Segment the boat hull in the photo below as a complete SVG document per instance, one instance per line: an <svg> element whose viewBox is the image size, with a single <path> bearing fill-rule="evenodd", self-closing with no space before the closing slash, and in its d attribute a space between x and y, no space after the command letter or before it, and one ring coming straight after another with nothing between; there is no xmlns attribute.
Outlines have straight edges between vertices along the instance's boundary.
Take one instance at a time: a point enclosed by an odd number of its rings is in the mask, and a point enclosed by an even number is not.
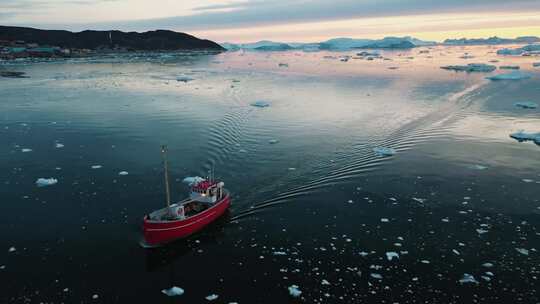
<svg viewBox="0 0 540 304"><path fill-rule="evenodd" d="M220 217L230 206L230 195L226 195L223 199L210 208L198 214L183 220L169 221L150 221L147 216L145 216L143 226L144 239L147 244L152 246L164 244L179 239L187 237L199 231Z"/></svg>

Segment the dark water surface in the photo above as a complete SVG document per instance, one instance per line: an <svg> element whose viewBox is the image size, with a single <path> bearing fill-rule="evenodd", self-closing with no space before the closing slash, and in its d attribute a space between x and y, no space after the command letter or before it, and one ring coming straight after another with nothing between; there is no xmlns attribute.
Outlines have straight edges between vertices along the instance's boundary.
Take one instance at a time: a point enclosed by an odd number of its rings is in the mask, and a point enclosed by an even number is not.
<svg viewBox="0 0 540 304"><path fill-rule="evenodd" d="M215 303L539 303L540 269L540 147L532 142L517 142L508 136L515 131L540 132L540 110L515 108L514 102L529 101L540 103L540 69L531 67L535 58L499 57L497 65L516 64L534 77L525 80L489 82L483 73L455 73L439 69L439 65L487 62L497 57L489 47L437 48L424 55L417 51L384 53L390 60L353 60L345 62L323 56L342 56L346 53L228 53L216 55L159 55L114 57L37 63L3 63L0 68L27 72L28 79L0 79L0 216L0 303L206 303L208 294L219 295ZM231 212L203 232L187 240L152 250L140 248L142 215L165 205L159 144L168 144L174 200L183 199L187 189L180 181L186 176L204 175L212 165L233 195ZM185 295L169 298L160 291L172 286L184 288ZM378 146L396 149L394 156L380 157L372 151ZM58 178L57 185L36 187L37 178ZM303 292L299 298L291 297L287 289L294 284ZM271 103L267 109L249 106L258 99ZM476 59L459 59L465 51L474 54ZM469 273L477 282L459 283ZM396 252L400 256L389 261L386 254ZM177 81L177 77L193 78L187 82Z"/></svg>

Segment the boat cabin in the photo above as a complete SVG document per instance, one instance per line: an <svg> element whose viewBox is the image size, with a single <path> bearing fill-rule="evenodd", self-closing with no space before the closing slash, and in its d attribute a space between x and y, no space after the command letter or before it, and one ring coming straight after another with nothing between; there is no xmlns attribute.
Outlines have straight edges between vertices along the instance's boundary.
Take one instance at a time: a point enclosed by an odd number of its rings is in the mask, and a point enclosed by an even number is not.
<svg viewBox="0 0 540 304"><path fill-rule="evenodd" d="M173 221L186 219L196 215L210 208L215 204L223 199L226 195L223 182L212 182L205 179L190 186L190 197L183 201L169 205L169 207L154 211L148 215L148 219L152 221Z"/></svg>

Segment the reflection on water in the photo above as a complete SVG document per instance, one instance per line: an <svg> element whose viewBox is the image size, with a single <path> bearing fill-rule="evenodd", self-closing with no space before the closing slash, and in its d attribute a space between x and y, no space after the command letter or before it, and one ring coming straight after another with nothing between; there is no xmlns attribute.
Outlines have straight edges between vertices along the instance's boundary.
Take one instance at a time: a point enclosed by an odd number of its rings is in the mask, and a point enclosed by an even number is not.
<svg viewBox="0 0 540 304"><path fill-rule="evenodd" d="M0 79L0 141L0 191L3 195L1 234L0 273L6 283L0 302L81 302L172 301L160 292L174 285L187 291L177 300L192 303L204 302L207 295L216 293L222 303L280 303L290 301L287 286L298 285L305 303L408 302L500 302L537 303L540 201L539 147L530 141L520 143L507 136L515 131L540 132L540 110L515 108L514 102L539 101L540 73L532 65L536 57L498 57L492 47L434 47L420 54L420 50L382 52L383 60L354 59L355 53L303 52L138 55L30 63L5 63L9 69L27 72L28 79ZM173 196L176 201L185 197L184 176L204 175L212 165L234 195L230 214L193 238L148 251L139 247L142 216L164 204L159 145L169 145ZM497 65L517 65L534 77L522 81L492 82L484 78L492 73L455 73L438 66L495 61ZM382 157L372 151L379 146L395 149L396 155ZM36 187L37 178L57 178L57 185ZM474 276L477 283L459 283L466 273ZM249 105L259 100L271 106L261 109ZM338 59L346 54L353 57L345 63ZM388 260L386 252L400 257ZM468 52L474 59L459 58Z"/></svg>

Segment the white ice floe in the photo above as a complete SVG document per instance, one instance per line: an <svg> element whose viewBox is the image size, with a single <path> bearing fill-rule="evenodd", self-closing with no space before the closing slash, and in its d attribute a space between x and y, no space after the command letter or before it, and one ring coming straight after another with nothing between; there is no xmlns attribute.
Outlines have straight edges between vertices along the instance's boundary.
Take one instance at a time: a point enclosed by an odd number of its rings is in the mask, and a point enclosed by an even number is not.
<svg viewBox="0 0 540 304"><path fill-rule="evenodd" d="M390 261L392 261L394 258L399 259L399 254L395 252L386 252L387 259Z"/></svg>
<svg viewBox="0 0 540 304"><path fill-rule="evenodd" d="M521 254L525 255L529 255L529 250L528 250L524 248L515 248L515 250Z"/></svg>
<svg viewBox="0 0 540 304"><path fill-rule="evenodd" d="M161 292L166 295L170 297L175 296L179 296L184 294L184 289L183 289L179 287L174 286L168 289L163 289Z"/></svg>
<svg viewBox="0 0 540 304"><path fill-rule="evenodd" d="M212 294L205 297L205 299L209 301L214 301L214 300L218 299L219 296L215 294Z"/></svg>
<svg viewBox="0 0 540 304"><path fill-rule="evenodd" d="M273 255L279 256L277 255L283 255L281 256L287 255L287 253L282 251L277 251L273 252Z"/></svg>
<svg viewBox="0 0 540 304"><path fill-rule="evenodd" d="M293 297L299 297L302 293L302 291L298 288L300 287L296 285L292 285L288 287L289 294Z"/></svg>
<svg viewBox="0 0 540 304"><path fill-rule="evenodd" d="M93 297L91 298L95 300L99 298L99 295L95 294L92 296Z"/></svg>
<svg viewBox="0 0 540 304"><path fill-rule="evenodd" d="M193 177L185 177L182 181L182 182L187 184L190 185L196 184L200 182L204 181L204 178L197 176Z"/></svg>
<svg viewBox="0 0 540 304"><path fill-rule="evenodd" d="M100 165L93 165L92 164L91 169L99 169L103 167Z"/></svg>
<svg viewBox="0 0 540 304"><path fill-rule="evenodd" d="M480 234L484 234L490 231L483 229L476 229L477 233Z"/></svg>
<svg viewBox="0 0 540 304"><path fill-rule="evenodd" d="M270 103L262 100L257 100L259 101L256 101L250 104L252 106L262 108L269 107L270 105Z"/></svg>
<svg viewBox="0 0 540 304"><path fill-rule="evenodd" d="M267 142L270 144L276 144L280 141L276 139L275 139L271 139Z"/></svg>
<svg viewBox="0 0 540 304"><path fill-rule="evenodd" d="M535 143L540 145L540 132L538 133L526 133L523 131L520 131L510 134L510 137L515 139L519 141L519 142L528 141L534 141Z"/></svg>
<svg viewBox="0 0 540 304"><path fill-rule="evenodd" d="M367 256L368 254L369 256L369 253L364 251L360 251L362 252L359 252L359 255L363 257Z"/></svg>
<svg viewBox="0 0 540 304"><path fill-rule="evenodd" d="M441 69L451 70L455 71L474 72L491 72L495 70L496 70L496 66L492 65L489 65L481 63L470 63L472 64L464 65L458 65L442 66Z"/></svg>
<svg viewBox="0 0 540 304"><path fill-rule="evenodd" d="M194 79L190 77L186 76L180 76L176 79L178 82L182 82L186 83L190 81L193 81Z"/></svg>
<svg viewBox="0 0 540 304"><path fill-rule="evenodd" d="M35 183L36 183L37 186L40 187L50 186L58 183L58 180L54 178L38 178Z"/></svg>
<svg viewBox="0 0 540 304"><path fill-rule="evenodd" d="M490 268L494 266L492 263L488 262L485 263L481 265L484 267L489 268Z"/></svg>
<svg viewBox="0 0 540 304"><path fill-rule="evenodd" d="M454 249L453 248L452 252L457 255L460 255L460 252L458 250Z"/></svg>
<svg viewBox="0 0 540 304"><path fill-rule="evenodd" d="M328 281L325 279L323 279L321 283L323 285L330 285L329 281Z"/></svg>
<svg viewBox="0 0 540 304"><path fill-rule="evenodd" d="M531 74L523 73L519 71L512 71L512 72L504 74L500 74L492 76L486 77L486 79L493 80L493 81L506 80L518 80L527 79L531 78Z"/></svg>
<svg viewBox="0 0 540 304"><path fill-rule="evenodd" d="M483 165L475 164L476 165L471 165L470 168L478 170L483 170L488 169L488 167Z"/></svg>
<svg viewBox="0 0 540 304"><path fill-rule="evenodd" d="M16 250L16 248L14 247L10 247L8 250L8 252L15 252Z"/></svg>
<svg viewBox="0 0 540 304"><path fill-rule="evenodd" d="M514 106L519 107L525 109L534 109L538 107L538 104L534 102L526 101L524 102L520 102L514 103Z"/></svg>
<svg viewBox="0 0 540 304"><path fill-rule="evenodd" d="M129 174L129 172L125 171L120 171L118 174L118 175L123 176L124 176Z"/></svg>
<svg viewBox="0 0 540 304"><path fill-rule="evenodd" d="M382 279L382 275L377 273L372 273L369 275L373 278L378 279Z"/></svg>
<svg viewBox="0 0 540 304"><path fill-rule="evenodd" d="M520 68L520 66L510 65L506 65L504 66L500 66L499 69L504 69L515 70L519 70Z"/></svg>
<svg viewBox="0 0 540 304"><path fill-rule="evenodd" d="M384 223L389 222L389 219L385 218L381 218L380 221L382 222L386 222Z"/></svg>
<svg viewBox="0 0 540 304"><path fill-rule="evenodd" d="M64 144L58 143L56 143L55 146L55 148L63 148L64 146Z"/></svg>
<svg viewBox="0 0 540 304"><path fill-rule="evenodd" d="M426 260L421 260L420 262L424 264L430 264L430 261Z"/></svg>
<svg viewBox="0 0 540 304"><path fill-rule="evenodd" d="M373 151L374 152L380 156L390 156L396 154L396 150L392 148L382 147L377 147L372 149Z"/></svg>
<svg viewBox="0 0 540 304"><path fill-rule="evenodd" d="M34 151L33 150L28 148L24 148L20 150L22 151L20 152L26 153Z"/></svg>
<svg viewBox="0 0 540 304"><path fill-rule="evenodd" d="M473 277L475 276L465 273L464 272L462 279L459 280L459 283L463 284L470 283L478 284L479 282Z"/></svg>

